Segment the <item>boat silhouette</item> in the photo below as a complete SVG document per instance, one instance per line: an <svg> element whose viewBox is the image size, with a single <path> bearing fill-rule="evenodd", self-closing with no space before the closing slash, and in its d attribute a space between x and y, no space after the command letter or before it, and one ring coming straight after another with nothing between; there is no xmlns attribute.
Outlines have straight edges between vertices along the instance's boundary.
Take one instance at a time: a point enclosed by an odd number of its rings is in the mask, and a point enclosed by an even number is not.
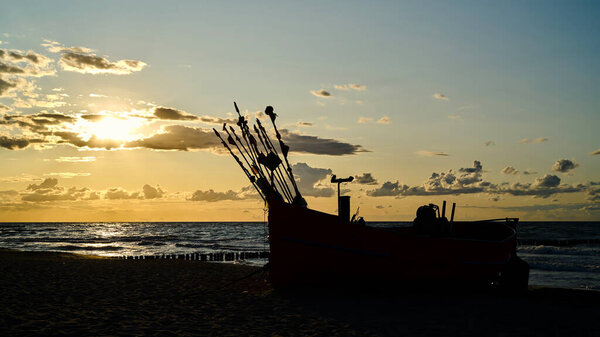
<svg viewBox="0 0 600 337"><path fill-rule="evenodd" d="M288 158L289 146L284 143L275 122L277 116L269 105L264 112L270 118L278 147L271 139L271 135L258 119L251 129L246 118L240 114L237 104L233 103L239 117L237 124L242 137L233 128L223 124L223 132L228 136L224 139L217 130L212 129L239 165L268 207L268 223L270 248L269 267L270 280L275 287L282 287L299 284L382 283L404 282L418 284L436 283L466 285L492 285L511 290L527 290L530 267L516 255L518 218L509 218L474 221L454 221L455 207L453 203L450 220L446 216L446 202L443 203L441 213L438 205L430 204L419 207L412 227L372 227L356 214L350 218L350 197L340 195L340 184L352 181L353 177L343 178L332 177L331 182L338 184L338 214L334 215L310 209L298 188Z"/></svg>

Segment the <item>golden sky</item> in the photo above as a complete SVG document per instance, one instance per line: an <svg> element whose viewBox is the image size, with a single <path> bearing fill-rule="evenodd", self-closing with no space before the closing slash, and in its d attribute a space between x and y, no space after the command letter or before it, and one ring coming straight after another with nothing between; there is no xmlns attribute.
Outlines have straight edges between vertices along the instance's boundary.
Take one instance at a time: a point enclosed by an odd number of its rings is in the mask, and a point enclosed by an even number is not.
<svg viewBox="0 0 600 337"><path fill-rule="evenodd" d="M107 2L101 3L37 3L35 7L15 1L0 13L0 204L0 221L263 221L264 206L233 159L224 150L211 129L238 121L232 102L237 101L243 115L271 126L263 111L268 104L274 106L283 140L291 147L290 160L300 189L312 209L336 212L335 186L329 182L332 174L355 177L355 181L342 187L367 221L413 220L417 206L445 201L457 202L457 219L516 217L526 220L600 220L600 116L597 105L600 71L597 38L600 31L597 6L514 4L403 4L381 2L377 4L313 3L318 6L265 3L148 3L143 9L133 3Z"/></svg>

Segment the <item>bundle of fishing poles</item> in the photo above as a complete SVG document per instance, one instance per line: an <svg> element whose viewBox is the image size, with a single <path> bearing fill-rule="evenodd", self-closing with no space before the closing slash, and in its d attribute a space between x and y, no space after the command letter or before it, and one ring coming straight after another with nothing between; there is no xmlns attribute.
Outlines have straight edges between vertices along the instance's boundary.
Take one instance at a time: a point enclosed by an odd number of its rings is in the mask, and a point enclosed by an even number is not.
<svg viewBox="0 0 600 337"><path fill-rule="evenodd" d="M226 135L226 141L214 127L213 130L224 146L242 169L262 199L266 202L277 200L306 207L306 202L299 192L288 158L289 146L284 143L275 123L276 115L271 106L266 106L265 113L271 120L278 141L279 151L275 146L258 117L251 129L246 118L240 114L237 104L233 103L238 116L237 125L240 131L241 139L231 125L228 129L227 123L223 123L223 131ZM281 152L283 160L279 157Z"/></svg>

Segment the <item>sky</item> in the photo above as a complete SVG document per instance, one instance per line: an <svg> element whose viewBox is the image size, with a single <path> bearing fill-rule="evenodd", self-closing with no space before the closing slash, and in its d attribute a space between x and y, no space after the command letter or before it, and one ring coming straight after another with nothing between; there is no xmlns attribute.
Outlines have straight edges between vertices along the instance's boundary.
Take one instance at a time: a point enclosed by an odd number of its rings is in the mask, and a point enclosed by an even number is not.
<svg viewBox="0 0 600 337"><path fill-rule="evenodd" d="M335 214L337 207L335 186L330 183L331 175L356 177L353 182L343 185L344 194L352 196L351 208L368 221L412 221L420 204L457 203L456 220L513 217L529 220L600 220L600 61L600 3L589 1L326 1L281 2L251 1L127 1L1 1L0 20L0 221L264 221L265 205L250 188L248 180L211 130L237 121L232 101L236 101L245 117L270 125L264 107L273 105L283 138L291 148L289 158L297 183L311 208Z"/></svg>

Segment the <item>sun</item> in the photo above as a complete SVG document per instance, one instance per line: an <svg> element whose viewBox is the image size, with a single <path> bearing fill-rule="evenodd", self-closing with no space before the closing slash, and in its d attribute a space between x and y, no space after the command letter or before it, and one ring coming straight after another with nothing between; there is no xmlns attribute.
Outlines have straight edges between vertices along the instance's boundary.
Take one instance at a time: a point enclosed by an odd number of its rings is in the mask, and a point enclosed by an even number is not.
<svg viewBox="0 0 600 337"><path fill-rule="evenodd" d="M134 132L143 123L136 119L123 117L118 117L106 116L100 120L93 122L88 122L84 129L84 133L89 137L94 136L99 139L107 139L125 141L129 141L137 138Z"/></svg>

